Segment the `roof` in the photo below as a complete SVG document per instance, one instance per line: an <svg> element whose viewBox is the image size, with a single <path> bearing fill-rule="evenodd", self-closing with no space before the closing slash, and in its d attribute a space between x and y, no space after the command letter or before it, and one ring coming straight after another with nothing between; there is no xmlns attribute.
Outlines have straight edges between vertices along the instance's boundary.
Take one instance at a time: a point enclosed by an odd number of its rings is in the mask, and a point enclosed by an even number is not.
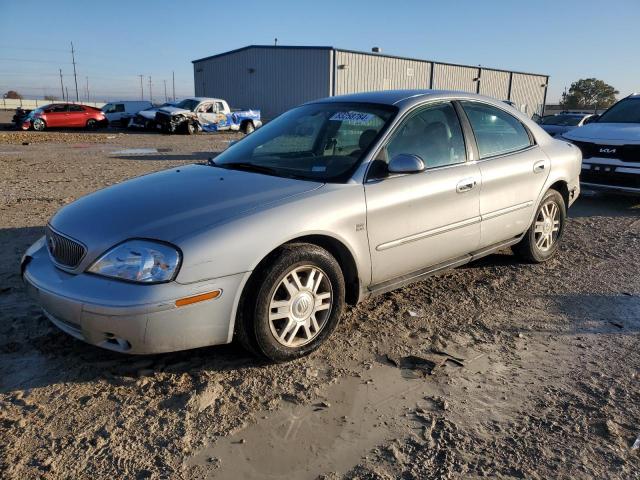
<svg viewBox="0 0 640 480"><path fill-rule="evenodd" d="M473 98L489 100L493 102L497 100L477 94L466 92L450 90L441 90L418 89L414 90L391 90L364 92L328 97L308 102L312 103L354 102L393 105L403 106L402 104L413 102L419 97L428 97L447 98L451 97L460 98Z"/></svg>
<svg viewBox="0 0 640 480"><path fill-rule="evenodd" d="M548 78L548 75L544 74L535 73L511 70L475 65L468 65L409 57L392 55L381 53L361 51L337 48L330 46L281 45L283 46L269 45L249 45L240 48L218 54L197 59L192 61L193 64L207 60L237 53L251 49L279 49L284 50L288 49L309 50L330 50L338 52L345 52L378 57L382 57L430 63L452 66L476 68L481 68L484 70L488 70L527 75L543 76Z"/></svg>

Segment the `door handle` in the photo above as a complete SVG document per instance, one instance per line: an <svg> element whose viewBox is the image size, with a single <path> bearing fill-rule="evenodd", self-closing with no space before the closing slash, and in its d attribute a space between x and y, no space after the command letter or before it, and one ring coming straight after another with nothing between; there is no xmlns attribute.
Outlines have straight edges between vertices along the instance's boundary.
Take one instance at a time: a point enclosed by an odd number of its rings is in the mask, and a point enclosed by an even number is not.
<svg viewBox="0 0 640 480"><path fill-rule="evenodd" d="M533 172L536 173L540 173L544 171L546 167L546 162L543 160L534 163L533 168Z"/></svg>
<svg viewBox="0 0 640 480"><path fill-rule="evenodd" d="M475 178L467 178L458 182L456 186L456 192L459 193L463 193L471 190L476 186L477 182Z"/></svg>

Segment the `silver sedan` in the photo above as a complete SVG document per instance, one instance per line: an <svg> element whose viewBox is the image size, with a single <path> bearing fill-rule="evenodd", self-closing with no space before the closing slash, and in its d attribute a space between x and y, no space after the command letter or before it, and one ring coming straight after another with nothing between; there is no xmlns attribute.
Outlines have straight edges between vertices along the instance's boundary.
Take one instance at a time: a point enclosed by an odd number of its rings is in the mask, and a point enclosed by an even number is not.
<svg viewBox="0 0 640 480"><path fill-rule="evenodd" d="M95 345L120 352L135 353L165 352L231 342L235 337L249 350L278 362L307 355L327 339L338 323L344 306L471 261L509 245L526 262L543 262L556 254L569 207L578 196L581 153L574 145L553 139L537 125L500 101L471 94L428 90L363 93L318 100L293 109L252 133L206 164L176 168L136 178L86 196L58 211L48 223L45 235L23 255L22 270L27 287L52 323L68 334Z"/></svg>

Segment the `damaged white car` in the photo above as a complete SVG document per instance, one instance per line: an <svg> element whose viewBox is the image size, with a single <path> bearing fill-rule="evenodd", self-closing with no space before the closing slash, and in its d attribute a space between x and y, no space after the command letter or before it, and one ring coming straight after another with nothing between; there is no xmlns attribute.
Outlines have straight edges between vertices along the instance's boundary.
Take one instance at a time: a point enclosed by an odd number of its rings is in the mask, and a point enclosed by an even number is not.
<svg viewBox="0 0 640 480"><path fill-rule="evenodd" d="M156 124L166 133L174 133L179 132L189 134L193 134L204 131L240 130L245 133L250 133L262 125L260 118L260 110L231 110L225 100L205 97L186 98L176 105L161 108L156 112L155 119Z"/></svg>

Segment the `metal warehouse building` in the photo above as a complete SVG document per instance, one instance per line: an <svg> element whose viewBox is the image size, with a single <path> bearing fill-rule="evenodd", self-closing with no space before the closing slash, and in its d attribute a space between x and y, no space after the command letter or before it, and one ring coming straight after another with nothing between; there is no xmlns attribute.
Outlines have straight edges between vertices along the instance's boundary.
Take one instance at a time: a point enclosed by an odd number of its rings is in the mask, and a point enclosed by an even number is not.
<svg viewBox="0 0 640 480"><path fill-rule="evenodd" d="M234 107L261 109L263 118L270 119L296 105L319 98L356 92L395 89L443 89L473 92L513 102L517 108L531 116L535 113L543 114L549 76L545 75L400 57L377 53L361 52L318 46L269 46L253 45L193 61L195 90L195 95L224 98Z"/></svg>

